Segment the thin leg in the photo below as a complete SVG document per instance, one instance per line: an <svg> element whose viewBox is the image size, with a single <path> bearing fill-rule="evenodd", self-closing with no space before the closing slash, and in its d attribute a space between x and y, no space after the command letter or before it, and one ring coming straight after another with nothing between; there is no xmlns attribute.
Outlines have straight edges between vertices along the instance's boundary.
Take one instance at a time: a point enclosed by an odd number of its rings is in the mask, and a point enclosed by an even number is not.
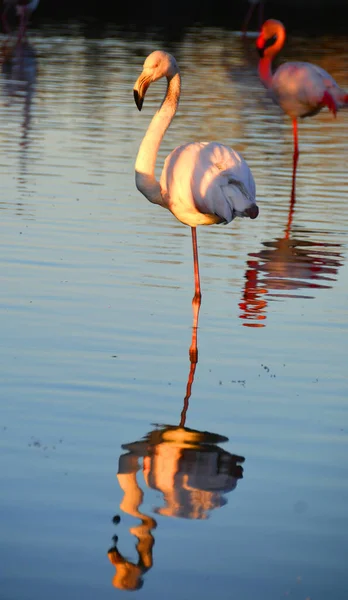
<svg viewBox="0 0 348 600"><path fill-rule="evenodd" d="M296 167L299 154L298 139L298 129L297 120L295 117L292 121L293 127L293 132L294 152L294 156L293 154L294 160L294 164L296 161Z"/></svg>
<svg viewBox="0 0 348 600"><path fill-rule="evenodd" d="M193 305L198 304L200 305L201 301L201 297L200 278L199 274L198 251L197 244L196 227L191 227L192 235L193 252L194 268L194 276L195 290L195 294L193 298Z"/></svg>
<svg viewBox="0 0 348 600"><path fill-rule="evenodd" d="M292 184L290 202L290 209L289 213L288 222L285 234L285 238L288 239L290 231L292 220L295 203L296 197L296 174L299 154L298 139L298 129L297 120L293 118L293 136L294 144L293 163L292 180Z"/></svg>
<svg viewBox="0 0 348 600"><path fill-rule="evenodd" d="M293 163L292 179L291 198L291 204L294 205L296 197L296 179L297 161L297 157L296 159L295 154L294 152Z"/></svg>
<svg viewBox="0 0 348 600"><path fill-rule="evenodd" d="M298 139L298 127L296 118L292 120L293 126L293 140L294 144L293 161L292 184L291 199L293 203L295 200L296 174L297 166L299 154Z"/></svg>
<svg viewBox="0 0 348 600"><path fill-rule="evenodd" d="M243 23L242 30L243 36L245 36L247 31L248 25L253 13L255 6L255 4L250 4L249 8L244 21Z"/></svg>
<svg viewBox="0 0 348 600"><path fill-rule="evenodd" d="M264 20L264 0L260 0L259 5L259 30L261 30Z"/></svg>
<svg viewBox="0 0 348 600"><path fill-rule="evenodd" d="M21 17L20 26L17 39L17 44L20 44L23 38L25 37L26 33L27 26L29 18L29 14L27 11L23 14L22 12Z"/></svg>
<svg viewBox="0 0 348 600"><path fill-rule="evenodd" d="M192 337L189 352L190 361L191 365L187 383L186 392L183 409L181 414L180 427L185 427L186 416L189 405L189 399L191 395L191 390L194 378L196 366L198 361L198 347L197 342L198 324L201 301L201 295L199 271L197 242L196 227L191 227L192 235L194 268L195 294L192 301L193 311Z"/></svg>
<svg viewBox="0 0 348 600"><path fill-rule="evenodd" d="M197 333L198 329L198 323L201 301L195 301L195 297L193 300L193 315L192 338L189 353L191 363L197 363L198 361Z"/></svg>

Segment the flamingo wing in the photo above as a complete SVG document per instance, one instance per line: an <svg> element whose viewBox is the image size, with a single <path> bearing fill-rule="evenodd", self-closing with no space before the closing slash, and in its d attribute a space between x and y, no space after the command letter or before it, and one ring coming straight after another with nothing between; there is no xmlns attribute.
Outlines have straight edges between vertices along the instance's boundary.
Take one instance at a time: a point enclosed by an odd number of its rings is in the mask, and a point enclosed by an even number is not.
<svg viewBox="0 0 348 600"><path fill-rule="evenodd" d="M180 221L192 227L203 224L220 223L228 223L236 216L242 216L244 211L255 203L255 183L249 167L241 155L225 145L214 142L196 142L177 147L166 159L161 178L162 193L166 200L166 206Z"/></svg>
<svg viewBox="0 0 348 600"><path fill-rule="evenodd" d="M314 69L319 77L321 77L324 87L325 85L325 90L329 92L337 103L338 107L344 106L348 101L348 96L345 90L342 89L331 75L323 69L317 65L311 64L310 66Z"/></svg>
<svg viewBox="0 0 348 600"><path fill-rule="evenodd" d="M344 100L345 92L338 86L336 82L330 74L320 67L306 62L287 62L280 66L273 76L272 81L271 94L274 100L281 106L283 110L293 118L309 116L314 114L320 110L323 106L323 97L326 91L331 95L338 106L344 104Z"/></svg>

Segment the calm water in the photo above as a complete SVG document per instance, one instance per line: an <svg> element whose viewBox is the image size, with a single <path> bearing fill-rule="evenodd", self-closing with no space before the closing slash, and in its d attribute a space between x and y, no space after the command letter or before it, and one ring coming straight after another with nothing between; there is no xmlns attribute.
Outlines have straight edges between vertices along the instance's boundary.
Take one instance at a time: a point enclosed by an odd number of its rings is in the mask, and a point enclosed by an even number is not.
<svg viewBox="0 0 348 600"><path fill-rule="evenodd" d="M105 39L85 39L76 25L67 30L34 30L22 56L12 54L2 66L0 115L1 223L1 401L0 408L1 480L1 598L8 600L126 598L129 589L146 599L227 598L274 600L284 598L322 600L347 598L348 512L347 338L348 112L341 111L336 120L326 111L301 123L296 206L291 210L292 131L290 122L266 96L257 76L253 37L244 46L238 34L215 29L190 29L179 43L168 43L158 34L128 35L116 30ZM243 153L255 176L260 217L198 230L203 296L198 333L199 363L190 365L193 281L190 231L165 211L148 203L134 188L134 162L139 143L166 87L162 81L150 89L141 115L134 106L132 89L146 54L158 47L174 52L183 74L181 107L161 147L159 165L174 146L190 140L218 139ZM280 60L298 58L320 63L348 90L348 52L345 38L290 38Z"/></svg>

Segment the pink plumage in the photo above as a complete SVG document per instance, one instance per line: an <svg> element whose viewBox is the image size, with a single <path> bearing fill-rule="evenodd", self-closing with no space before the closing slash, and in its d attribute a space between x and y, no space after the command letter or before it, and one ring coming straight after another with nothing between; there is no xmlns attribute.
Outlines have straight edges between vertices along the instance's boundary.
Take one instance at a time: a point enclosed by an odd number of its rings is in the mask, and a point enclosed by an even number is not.
<svg viewBox="0 0 348 600"><path fill-rule="evenodd" d="M286 35L284 25L279 21L271 19L264 23L256 43L260 55L259 68L260 79L268 90L272 98L293 121L294 143L294 160L297 161L298 154L297 119L315 115L326 106L336 116L337 111L348 103L348 93L340 87L329 73L317 65L306 62L287 62L282 65L272 74L272 60L284 45Z"/></svg>

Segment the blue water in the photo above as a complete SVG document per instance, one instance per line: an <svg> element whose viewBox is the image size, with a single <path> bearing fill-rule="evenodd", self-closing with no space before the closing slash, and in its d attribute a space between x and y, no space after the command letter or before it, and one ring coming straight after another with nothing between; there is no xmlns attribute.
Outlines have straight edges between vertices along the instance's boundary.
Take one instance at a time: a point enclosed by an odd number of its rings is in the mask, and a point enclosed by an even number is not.
<svg viewBox="0 0 348 600"><path fill-rule="evenodd" d="M230 598L345 600L348 510L347 459L347 270L348 196L347 149L348 111L341 111L335 120L327 110L299 125L300 153L295 206L291 206L292 133L290 120L267 98L257 76L253 36L245 46L237 33L213 29L189 29L182 40L168 44L157 31L131 36L116 29L105 39L85 39L76 23L69 28L33 30L22 57L13 52L2 66L0 115L1 227L0 465L2 482L0 501L1 599L26 600L126 597L129 590L144 598ZM191 233L169 213L147 202L134 187L134 163L139 143L166 87L160 83L152 86L140 115L133 102L132 88L147 54L157 47L174 52L183 75L180 109L160 148L159 166L174 146L190 140L218 139L243 153L255 177L260 217L197 230L203 295L198 332L198 365L190 365L193 283ZM347 41L334 35L307 39L304 35L290 38L280 60L299 58L321 64L348 90ZM190 368L192 389L186 389Z"/></svg>

